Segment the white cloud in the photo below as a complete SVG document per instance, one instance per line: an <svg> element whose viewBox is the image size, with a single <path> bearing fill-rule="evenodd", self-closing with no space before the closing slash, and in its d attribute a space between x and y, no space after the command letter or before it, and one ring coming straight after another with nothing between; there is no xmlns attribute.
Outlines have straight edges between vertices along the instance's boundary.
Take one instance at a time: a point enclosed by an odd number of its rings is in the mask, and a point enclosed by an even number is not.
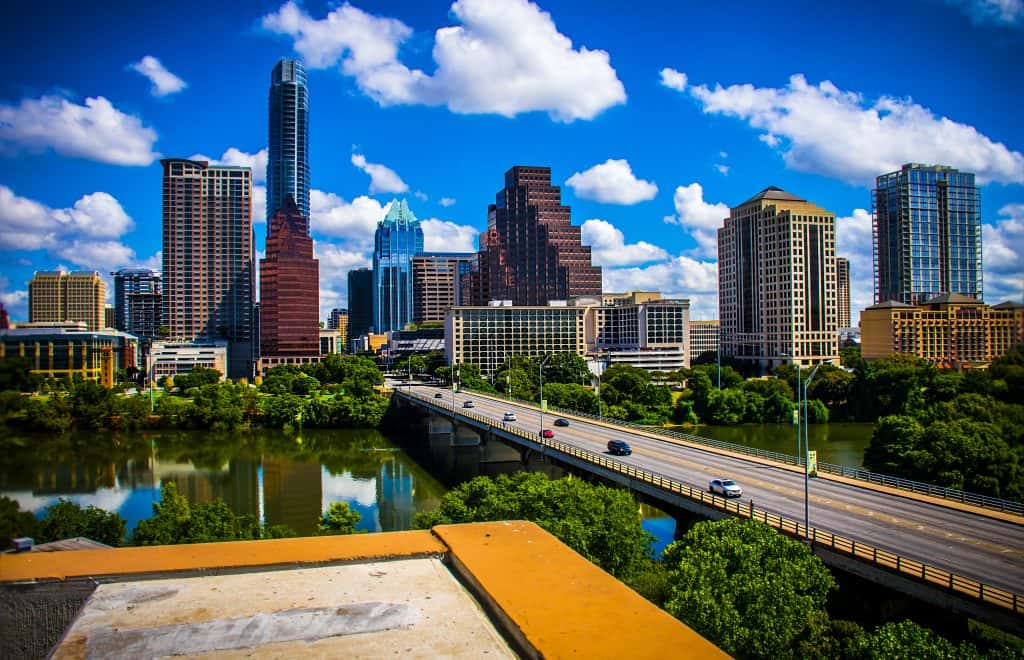
<svg viewBox="0 0 1024 660"><path fill-rule="evenodd" d="M264 183L266 179L268 156L267 147L254 153L245 152L234 147L229 147L220 158L212 158L200 153L190 156L189 160L197 160L207 161L214 165L249 167L252 171L253 183Z"/></svg>
<svg viewBox="0 0 1024 660"><path fill-rule="evenodd" d="M860 311L874 303L874 281L872 247L872 220L870 212L857 207L849 216L836 218L836 256L847 258L850 263L850 292L851 322L855 327L858 323Z"/></svg>
<svg viewBox="0 0 1024 660"><path fill-rule="evenodd" d="M437 70L432 74L410 69L398 60L398 47L412 35L412 29L398 20L370 15L346 3L318 21L289 1L276 12L262 17L263 28L293 37L295 49L312 68L326 68L340 63L341 72L354 78L362 91L383 106L402 104L446 105L452 112L468 114L490 113L511 117L524 112L545 111L556 121L569 122L579 119L590 119L607 108L625 102L627 96L605 51L573 47L572 41L558 31L550 15L528 0L458 0L451 5L451 15L462 24L437 29L432 54Z"/></svg>
<svg viewBox="0 0 1024 660"><path fill-rule="evenodd" d="M358 154L352 154L351 159L352 164L363 171L371 177L369 189L370 194L385 193L403 193L409 190L408 186L395 171L383 165L366 162L365 156Z"/></svg>
<svg viewBox="0 0 1024 660"><path fill-rule="evenodd" d="M52 148L57 154L119 165L149 165L161 155L152 150L158 136L153 129L143 125L141 119L121 112L104 97L86 98L83 106L58 96L45 96L38 99L24 99L17 105L0 104L0 146L11 152L23 149L37 152Z"/></svg>
<svg viewBox="0 0 1024 660"><path fill-rule="evenodd" d="M8 277L0 274L0 301L4 306L11 319L17 320L22 319L27 319L28 315L27 310L27 298L28 294L27 289L11 290L11 283Z"/></svg>
<svg viewBox="0 0 1024 660"><path fill-rule="evenodd" d="M331 309L347 307L347 275L348 271L358 268L371 266L372 260L366 251L349 249L324 241L317 241L315 245L315 256L319 260L320 274L320 317L326 319L329 315Z"/></svg>
<svg viewBox="0 0 1024 660"><path fill-rule="evenodd" d="M995 224L983 224L983 246L984 296L987 302L996 303L1011 299L1021 301L1024 294L1024 204L1011 204L1000 209L999 218Z"/></svg>
<svg viewBox="0 0 1024 660"><path fill-rule="evenodd" d="M328 236L345 239L356 245L364 248L368 246L372 248L374 232L379 221L384 217L385 208L379 201L367 196L360 196L349 202L333 193L325 193L319 190L313 189L310 196L311 216L311 226L313 231Z"/></svg>
<svg viewBox="0 0 1024 660"><path fill-rule="evenodd" d="M448 197L443 197L438 202L441 206L446 208L452 206L456 203L456 199Z"/></svg>
<svg viewBox="0 0 1024 660"><path fill-rule="evenodd" d="M87 239L117 238L134 229L134 223L114 197L103 191L85 195L76 201L72 207L57 209L50 208L34 200L18 196L8 187L0 185L0 250L30 250L59 248L71 237Z"/></svg>
<svg viewBox="0 0 1024 660"><path fill-rule="evenodd" d="M685 186L678 186L675 191L673 200L676 214L664 217L665 222L679 225L687 229L689 234L697 242L696 255L709 257L717 257L717 229L723 226L725 218L729 216L730 208L724 203L708 203L703 198L703 187L695 182Z"/></svg>
<svg viewBox="0 0 1024 660"><path fill-rule="evenodd" d="M181 91L187 87L185 81L168 71L156 57L147 55L140 60L131 64L130 68L146 77L152 84L151 92L154 96L161 97Z"/></svg>
<svg viewBox="0 0 1024 660"><path fill-rule="evenodd" d="M416 198L422 201L427 201L429 198L427 194L417 190L413 194Z"/></svg>
<svg viewBox="0 0 1024 660"><path fill-rule="evenodd" d="M680 255L668 261L643 267L617 268L603 268L603 289L607 291L622 292L634 290L659 291L666 297L690 298L691 304L691 318L718 318L718 271L716 261L699 261L687 256Z"/></svg>
<svg viewBox="0 0 1024 660"><path fill-rule="evenodd" d="M74 240L69 243L63 243L51 252L56 256L78 266L90 270L97 270L104 274L125 266L133 265L138 261L134 249L118 241L106 241Z"/></svg>
<svg viewBox="0 0 1024 660"><path fill-rule="evenodd" d="M632 244L625 244L623 232L609 222L602 219L588 219L583 223L581 230L583 243L591 246L593 264L601 266L621 266L639 264L667 259L669 254L658 246L642 241Z"/></svg>
<svg viewBox="0 0 1024 660"><path fill-rule="evenodd" d="M431 218L421 222L424 235L424 250L430 252L475 252L477 248L477 242L478 230L471 226L457 224L453 222L435 218Z"/></svg>
<svg viewBox="0 0 1024 660"><path fill-rule="evenodd" d="M1020 0L946 0L949 5L956 7L969 17L973 23L980 25L990 24L1009 26L1019 26L1024 24L1024 1Z"/></svg>
<svg viewBox="0 0 1024 660"><path fill-rule="evenodd" d="M1024 155L988 138L973 127L934 114L928 109L909 100L884 96L868 103L859 93L841 90L828 80L816 85L809 84L803 75L795 74L784 88L759 88L749 84L709 87L702 85L690 88L706 114L720 114L738 118L765 132L759 138L773 148L781 151L784 160L791 169L824 175L859 185L870 184L877 175L896 170L906 162L942 163L977 173L979 182L1024 183Z"/></svg>
<svg viewBox="0 0 1024 660"><path fill-rule="evenodd" d="M265 223L266 219L267 190L266 186L258 185L253 184L252 189L251 197L252 211L252 219L254 223Z"/></svg>
<svg viewBox="0 0 1024 660"><path fill-rule="evenodd" d="M723 164L715 164L714 166L717 171L724 176L728 175L730 171L730 166Z"/></svg>
<svg viewBox="0 0 1024 660"><path fill-rule="evenodd" d="M657 185L649 181L638 179L634 176L630 164L624 159L609 159L582 172L576 172L566 181L566 185L570 186L578 197L611 204L630 205L653 198L658 193Z"/></svg>
<svg viewBox="0 0 1024 660"><path fill-rule="evenodd" d="M680 92L684 91L687 85L687 78L686 74L671 68L663 68L660 73L660 84L666 87Z"/></svg>

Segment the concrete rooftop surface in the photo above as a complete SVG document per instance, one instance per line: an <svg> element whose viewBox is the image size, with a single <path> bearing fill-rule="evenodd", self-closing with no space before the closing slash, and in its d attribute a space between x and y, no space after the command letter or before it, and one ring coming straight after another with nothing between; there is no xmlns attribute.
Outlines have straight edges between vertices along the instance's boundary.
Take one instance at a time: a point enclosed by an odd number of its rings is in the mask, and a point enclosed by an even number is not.
<svg viewBox="0 0 1024 660"><path fill-rule="evenodd" d="M86 658L186 656L213 658L256 657L603 658L726 657L719 649L530 522L515 521L444 526L422 531L188 545L0 555L0 657Z"/></svg>

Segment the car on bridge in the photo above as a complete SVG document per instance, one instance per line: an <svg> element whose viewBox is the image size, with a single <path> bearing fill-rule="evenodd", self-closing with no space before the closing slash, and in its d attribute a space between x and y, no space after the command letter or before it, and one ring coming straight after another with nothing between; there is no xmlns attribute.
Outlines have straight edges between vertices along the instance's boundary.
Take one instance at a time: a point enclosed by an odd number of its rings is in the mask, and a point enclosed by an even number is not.
<svg viewBox="0 0 1024 660"><path fill-rule="evenodd" d="M730 479L719 478L713 479L709 482L709 492L721 495L727 498L732 497L741 497L743 490L737 483Z"/></svg>
<svg viewBox="0 0 1024 660"><path fill-rule="evenodd" d="M626 456L631 455L632 451L630 445L626 442L622 440L612 439L607 444L608 451L613 455Z"/></svg>
<svg viewBox="0 0 1024 660"><path fill-rule="evenodd" d="M436 392L434 396L435 399L439 399L443 398L444 394L440 392Z"/></svg>
<svg viewBox="0 0 1024 660"><path fill-rule="evenodd" d="M550 429L543 429L540 433L541 437L545 438L549 438L549 439L554 437L554 432Z"/></svg>
<svg viewBox="0 0 1024 660"><path fill-rule="evenodd" d="M554 425L560 427L568 427L570 424L568 420L564 418L558 418L554 421Z"/></svg>
<svg viewBox="0 0 1024 660"><path fill-rule="evenodd" d="M462 405L463 408L474 408L475 403L471 400L466 400Z"/></svg>
<svg viewBox="0 0 1024 660"><path fill-rule="evenodd" d="M503 421L508 422L513 421L517 421L517 415L513 412L505 412L503 417Z"/></svg>

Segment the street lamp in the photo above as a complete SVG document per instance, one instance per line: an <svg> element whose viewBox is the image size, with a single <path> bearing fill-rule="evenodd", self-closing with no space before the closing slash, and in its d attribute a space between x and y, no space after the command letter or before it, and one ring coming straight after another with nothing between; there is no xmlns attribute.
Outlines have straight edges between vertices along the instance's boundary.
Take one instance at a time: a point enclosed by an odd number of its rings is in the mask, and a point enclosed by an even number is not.
<svg viewBox="0 0 1024 660"><path fill-rule="evenodd" d="M803 419L803 462L804 466L805 524L805 540L809 540L809 426L807 393L809 385L821 364L832 361L828 360L815 365L804 382L800 380L800 366L798 362L798 389L801 393L804 421ZM800 427L798 423L798 452L799 448ZM799 414L799 403L798 405L798 416Z"/></svg>
<svg viewBox="0 0 1024 660"><path fill-rule="evenodd" d="M453 412L455 407L456 379L456 369L460 369L459 363L453 361L452 372L451 370L452 388L452 402Z"/></svg>
<svg viewBox="0 0 1024 660"><path fill-rule="evenodd" d="M539 396L540 418L540 433L542 437L544 427L543 422L544 410L543 385L543 367L553 354L548 353L538 364L539 384Z"/></svg>

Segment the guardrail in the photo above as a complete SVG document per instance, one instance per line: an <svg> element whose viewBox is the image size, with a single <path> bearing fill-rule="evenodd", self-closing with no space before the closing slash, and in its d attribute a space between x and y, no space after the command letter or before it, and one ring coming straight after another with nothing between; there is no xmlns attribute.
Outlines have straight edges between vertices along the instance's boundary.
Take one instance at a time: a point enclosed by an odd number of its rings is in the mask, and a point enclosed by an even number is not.
<svg viewBox="0 0 1024 660"><path fill-rule="evenodd" d="M408 392L398 392L399 395L417 399L429 407L434 407L522 438L561 453L590 463L738 516L760 521L788 535L800 538L806 537L813 543L892 572L943 588L950 592L1009 610L1017 614L1024 614L1024 596L977 581L913 559L813 527L808 528L800 522L715 495L704 490L658 473L633 466L614 458L551 439L547 439L477 413L469 409L458 408L446 401L432 399Z"/></svg>
<svg viewBox="0 0 1024 660"><path fill-rule="evenodd" d="M915 493L922 494L990 509L1024 516L1024 503L903 478L852 467L818 461L817 466L818 472L826 473ZM627 421L603 417L593 414L550 406L548 410L621 426L697 444L789 465L803 466L803 460L799 457L783 453L760 449L654 426L648 426ZM525 406L537 407L535 402L516 399L511 400ZM490 393L467 389L466 390L493 397Z"/></svg>

